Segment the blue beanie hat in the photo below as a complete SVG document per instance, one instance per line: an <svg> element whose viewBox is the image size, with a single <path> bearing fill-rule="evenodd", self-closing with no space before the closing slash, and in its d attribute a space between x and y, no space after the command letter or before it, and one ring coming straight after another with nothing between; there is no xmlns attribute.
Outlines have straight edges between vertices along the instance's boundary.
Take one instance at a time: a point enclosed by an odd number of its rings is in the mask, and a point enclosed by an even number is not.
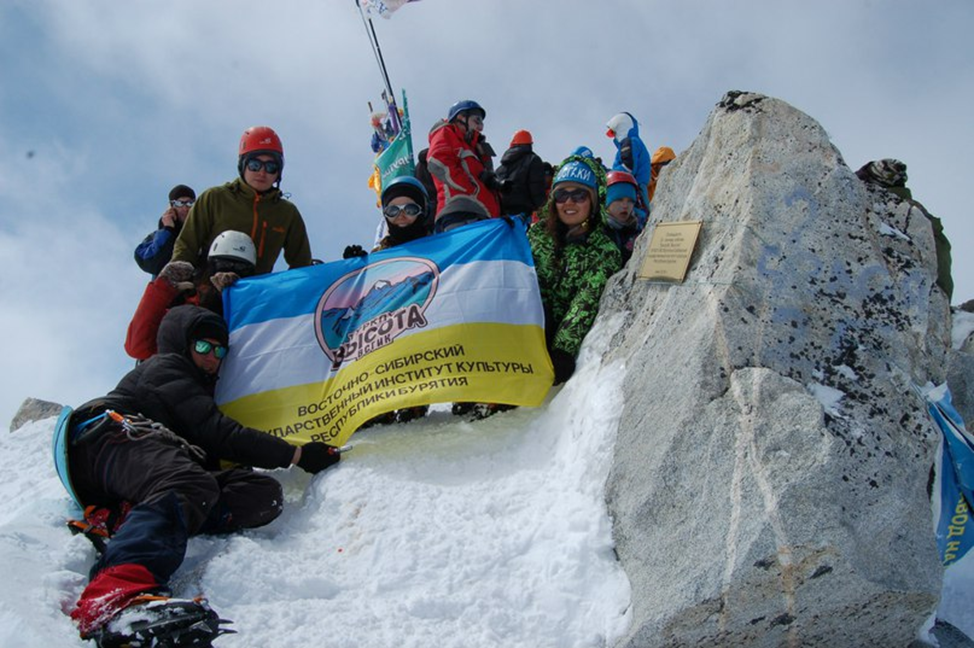
<svg viewBox="0 0 974 648"><path fill-rule="evenodd" d="M606 195L606 204L609 205L613 202L622 198L629 198L635 202L636 200L636 187L628 182L617 182L608 187Z"/></svg>
<svg viewBox="0 0 974 648"><path fill-rule="evenodd" d="M598 187L595 173L588 165L581 161L573 160L561 166L553 180L552 185L553 187L559 183L572 182L588 187L597 192Z"/></svg>

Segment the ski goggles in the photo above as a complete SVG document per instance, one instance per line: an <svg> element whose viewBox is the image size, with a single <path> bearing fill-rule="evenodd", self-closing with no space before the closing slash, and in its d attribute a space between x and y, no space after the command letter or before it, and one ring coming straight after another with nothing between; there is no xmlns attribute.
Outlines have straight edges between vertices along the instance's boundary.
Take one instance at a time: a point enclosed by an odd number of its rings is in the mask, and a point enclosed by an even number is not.
<svg viewBox="0 0 974 648"><path fill-rule="evenodd" d="M400 213L404 213L407 217L414 218L418 217L423 211L421 206L415 203L409 203L401 206L397 205L390 205L384 208L383 211L385 218L392 220L399 216Z"/></svg>
<svg viewBox="0 0 974 648"><path fill-rule="evenodd" d="M269 174L275 174L279 172L280 168L280 164L274 160L262 160L255 158L251 158L246 162L245 167L252 172L259 172L262 168Z"/></svg>
<svg viewBox="0 0 974 648"><path fill-rule="evenodd" d="M588 190L583 188L571 189L559 189L555 190L553 195L555 203L562 204L569 201L569 200L577 204L580 204L590 199L590 194Z"/></svg>
<svg viewBox="0 0 974 648"><path fill-rule="evenodd" d="M241 277L248 277L253 275L255 271L254 265L246 261L239 259L213 259L213 273L219 273L232 272Z"/></svg>
<svg viewBox="0 0 974 648"><path fill-rule="evenodd" d="M194 204L195 200L172 200L170 202L171 206L175 208L190 207Z"/></svg>
<svg viewBox="0 0 974 648"><path fill-rule="evenodd" d="M223 359L226 355L228 351L228 347L223 345L217 345L205 339L199 339L194 341L194 351L201 355L207 355L212 351L214 356L218 359Z"/></svg>

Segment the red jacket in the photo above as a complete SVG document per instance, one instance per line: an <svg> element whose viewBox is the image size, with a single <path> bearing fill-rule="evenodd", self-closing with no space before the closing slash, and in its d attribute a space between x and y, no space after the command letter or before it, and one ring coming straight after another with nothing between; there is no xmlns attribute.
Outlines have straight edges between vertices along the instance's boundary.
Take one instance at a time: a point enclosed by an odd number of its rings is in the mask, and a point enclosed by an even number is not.
<svg viewBox="0 0 974 648"><path fill-rule="evenodd" d="M183 293L164 278L158 277L147 285L136 311L128 327L124 347L127 354L137 360L146 360L157 353L157 334L161 321L170 308L184 303L188 304L199 305L199 291L182 297Z"/></svg>
<svg viewBox="0 0 974 648"><path fill-rule="evenodd" d="M436 221L449 214L463 214L483 218L499 217L500 213L500 202L498 194L486 186L481 178L482 172L489 167L490 161L479 157L476 147L481 136L476 132L468 143L457 125L441 121L434 126L429 135L428 168L437 190L437 200Z"/></svg>

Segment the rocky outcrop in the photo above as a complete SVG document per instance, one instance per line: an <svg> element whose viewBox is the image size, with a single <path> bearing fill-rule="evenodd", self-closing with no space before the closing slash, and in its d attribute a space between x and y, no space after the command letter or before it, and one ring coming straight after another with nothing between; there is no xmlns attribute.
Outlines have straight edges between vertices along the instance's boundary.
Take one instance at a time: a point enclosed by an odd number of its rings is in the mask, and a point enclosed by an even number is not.
<svg viewBox="0 0 974 648"><path fill-rule="evenodd" d="M605 361L626 360L625 401L607 493L618 553L632 584L632 627L619 646L846 646L908 646L936 606L942 581L926 490L938 434L908 384L944 381L950 340L948 300L935 285L937 269L932 230L924 215L885 190L868 188L853 175L819 123L782 101L751 93L728 93L691 147L661 172L651 221L702 220L703 226L687 279L680 285L647 282L636 275L653 229L639 239L630 264L610 281L599 316L626 318Z"/></svg>
<svg viewBox="0 0 974 648"><path fill-rule="evenodd" d="M52 402L34 398L28 397L22 403L12 420L9 427L10 431L14 431L28 423L59 415L63 407L62 405Z"/></svg>

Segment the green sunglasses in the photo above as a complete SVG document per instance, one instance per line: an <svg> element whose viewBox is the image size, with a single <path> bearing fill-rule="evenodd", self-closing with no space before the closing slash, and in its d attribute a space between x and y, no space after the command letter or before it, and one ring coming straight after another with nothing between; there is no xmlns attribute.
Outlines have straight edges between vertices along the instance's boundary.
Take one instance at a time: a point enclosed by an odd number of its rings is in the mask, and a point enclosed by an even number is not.
<svg viewBox="0 0 974 648"><path fill-rule="evenodd" d="M199 339L194 341L194 348L195 352L201 355L207 355L212 351L214 355L217 359L223 359L226 355L228 351L228 346L216 345L205 339Z"/></svg>

